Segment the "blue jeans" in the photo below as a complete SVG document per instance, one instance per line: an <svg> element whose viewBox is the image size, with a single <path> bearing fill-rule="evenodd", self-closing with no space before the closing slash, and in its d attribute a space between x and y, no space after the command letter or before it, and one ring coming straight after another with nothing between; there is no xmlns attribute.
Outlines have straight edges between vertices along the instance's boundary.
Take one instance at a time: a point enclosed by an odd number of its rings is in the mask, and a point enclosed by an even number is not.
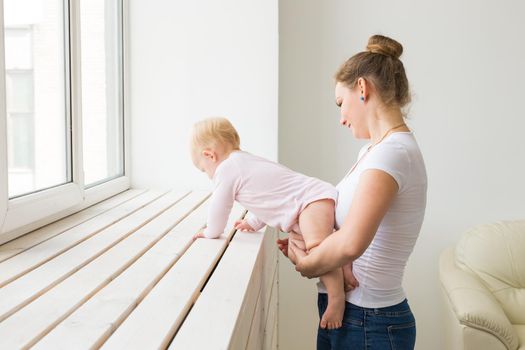
<svg viewBox="0 0 525 350"><path fill-rule="evenodd" d="M406 299L397 305L381 308L362 308L347 302L346 303L342 327L334 330L318 329L317 344L317 350L337 350L341 349L360 350L410 350L414 349L416 336L416 328L415 319L411 311ZM326 309L328 300L327 294L319 293L318 300L319 314L320 318Z"/></svg>

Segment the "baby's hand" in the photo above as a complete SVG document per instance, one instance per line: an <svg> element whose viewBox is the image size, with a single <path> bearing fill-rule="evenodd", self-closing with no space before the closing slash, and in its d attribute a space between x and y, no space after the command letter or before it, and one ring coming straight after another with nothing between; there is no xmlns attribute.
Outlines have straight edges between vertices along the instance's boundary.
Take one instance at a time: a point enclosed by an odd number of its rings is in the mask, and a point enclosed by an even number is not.
<svg viewBox="0 0 525 350"><path fill-rule="evenodd" d="M241 231L246 232L252 232L256 231L247 223L247 220L237 220L234 225L234 228Z"/></svg>
<svg viewBox="0 0 525 350"><path fill-rule="evenodd" d="M202 230L200 231L193 236L193 240L195 240L199 238L205 238L204 233Z"/></svg>

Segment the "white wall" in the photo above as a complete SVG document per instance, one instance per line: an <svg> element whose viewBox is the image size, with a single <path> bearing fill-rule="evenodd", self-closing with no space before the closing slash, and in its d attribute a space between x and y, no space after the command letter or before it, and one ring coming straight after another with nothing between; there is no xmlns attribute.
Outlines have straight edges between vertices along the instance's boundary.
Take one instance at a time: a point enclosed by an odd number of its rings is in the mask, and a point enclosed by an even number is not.
<svg viewBox="0 0 525 350"><path fill-rule="evenodd" d="M443 350L444 321L438 276L438 258L441 251L458 240L461 233L471 226L503 219L523 219L525 215L525 138L525 113L523 109L525 72L524 2L505 0L499 2L477 1L415 1L281 0L279 9L280 41L279 161L297 170L336 183L351 165L362 142L353 141L350 132L338 126L339 113L334 103L332 77L336 69L346 58L364 49L369 35L380 33L391 36L404 44L405 53L402 57L414 95L409 124L415 132L425 157L429 179L429 191L427 213L421 235L409 262L404 285L417 319L417 349ZM280 288L280 347L286 349L314 349L316 321L315 289L312 281L301 280L289 266L281 263Z"/></svg>
<svg viewBox="0 0 525 350"><path fill-rule="evenodd" d="M193 168L188 152L188 138L191 125L197 120L211 116L227 116L234 124L241 135L241 148L271 159L277 159L277 142L278 34L278 5L276 0L202 0L180 1L156 0L144 1L130 0L130 68L131 156L132 187L145 188L208 188L209 182L205 175Z"/></svg>

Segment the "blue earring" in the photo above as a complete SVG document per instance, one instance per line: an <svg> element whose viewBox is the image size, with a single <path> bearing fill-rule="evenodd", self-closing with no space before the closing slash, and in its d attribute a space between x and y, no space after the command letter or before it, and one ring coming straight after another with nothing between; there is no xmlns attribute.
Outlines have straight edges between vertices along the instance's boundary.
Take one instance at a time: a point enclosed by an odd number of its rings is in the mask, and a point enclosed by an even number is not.
<svg viewBox="0 0 525 350"><path fill-rule="evenodd" d="M363 103L365 99L364 96L360 96L361 103L362 101Z"/></svg>

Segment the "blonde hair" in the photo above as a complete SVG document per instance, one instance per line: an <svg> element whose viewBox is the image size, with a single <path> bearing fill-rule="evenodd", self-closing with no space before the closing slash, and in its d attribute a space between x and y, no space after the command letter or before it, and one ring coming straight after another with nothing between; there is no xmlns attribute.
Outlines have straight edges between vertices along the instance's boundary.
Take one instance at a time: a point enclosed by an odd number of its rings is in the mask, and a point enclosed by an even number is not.
<svg viewBox="0 0 525 350"><path fill-rule="evenodd" d="M191 144L192 152L197 152L203 149L209 148L215 150L219 148L225 148L229 150L240 150L240 139L236 130L228 119L221 117L215 117L202 120L194 124L193 127L191 139Z"/></svg>
<svg viewBox="0 0 525 350"><path fill-rule="evenodd" d="M403 64L399 59L403 51L402 45L398 42L388 37L380 35L374 35L369 38L366 50L353 56L346 61L335 74L335 80L344 84L351 89L354 88L359 78L363 78L373 84L383 103L388 107L397 106L395 107L403 108L410 102L411 98L408 81Z"/></svg>

